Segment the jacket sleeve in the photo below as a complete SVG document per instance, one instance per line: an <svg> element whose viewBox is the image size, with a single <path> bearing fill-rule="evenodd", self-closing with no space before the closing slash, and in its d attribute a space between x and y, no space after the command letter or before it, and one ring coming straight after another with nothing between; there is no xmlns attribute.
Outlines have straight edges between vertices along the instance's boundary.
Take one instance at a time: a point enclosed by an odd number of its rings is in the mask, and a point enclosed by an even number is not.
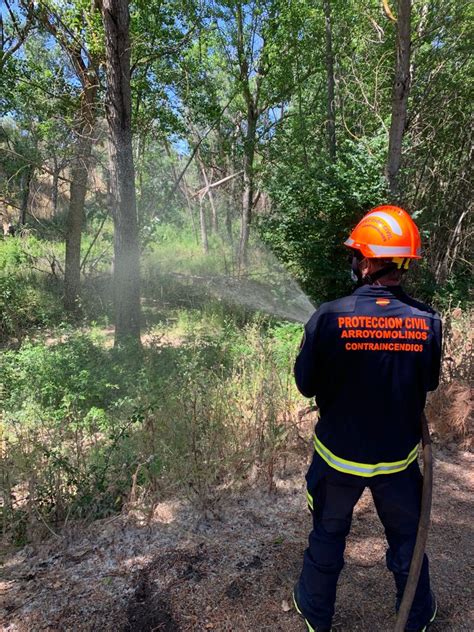
<svg viewBox="0 0 474 632"><path fill-rule="evenodd" d="M296 359L294 370L295 381L298 389L304 397L315 397L318 384L318 368L316 356L317 342L318 324L320 317L320 311L318 310L313 315L306 325L303 339L301 344L299 353Z"/></svg>
<svg viewBox="0 0 474 632"><path fill-rule="evenodd" d="M429 391L433 391L437 389L439 383L442 349L442 323L438 313L433 320L433 329L434 333L432 345L430 375L428 389Z"/></svg>

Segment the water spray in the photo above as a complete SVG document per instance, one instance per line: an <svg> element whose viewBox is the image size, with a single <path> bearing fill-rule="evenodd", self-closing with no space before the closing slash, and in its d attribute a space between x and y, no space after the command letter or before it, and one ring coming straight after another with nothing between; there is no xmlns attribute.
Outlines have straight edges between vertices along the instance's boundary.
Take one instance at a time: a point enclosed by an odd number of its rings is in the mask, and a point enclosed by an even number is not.
<svg viewBox="0 0 474 632"><path fill-rule="evenodd" d="M249 310L261 312L285 320L303 324L307 322L316 309L312 302L289 272L279 263L275 256L260 244L252 246L248 267L239 274L233 273L232 256L224 247L218 245L210 252L208 270L200 264L198 272L194 269L192 256L187 259L181 259L177 269L168 271L162 270L162 274L170 278L174 283L191 286L197 289L203 294L229 304L243 307Z"/></svg>

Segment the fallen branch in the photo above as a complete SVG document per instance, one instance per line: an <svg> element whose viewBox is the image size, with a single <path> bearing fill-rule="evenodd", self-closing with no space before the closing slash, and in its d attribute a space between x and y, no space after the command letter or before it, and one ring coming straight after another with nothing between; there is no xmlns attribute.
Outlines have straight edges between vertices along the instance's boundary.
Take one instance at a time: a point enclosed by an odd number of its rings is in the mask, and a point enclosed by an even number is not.
<svg viewBox="0 0 474 632"><path fill-rule="evenodd" d="M202 196L206 195L209 190L218 186L230 180L243 174L243 169L242 171L237 172L218 181L210 184L206 186L199 190L191 196L191 199L198 196Z"/></svg>
<svg viewBox="0 0 474 632"><path fill-rule="evenodd" d="M193 149L190 156L187 161L186 164L178 178L175 184L171 193L171 197L173 197L179 187L181 181L190 165L198 150L200 146L205 139L221 120L222 116L234 99L236 95L235 93L229 100L220 112L215 122L211 125L200 139L196 145Z"/></svg>
<svg viewBox="0 0 474 632"><path fill-rule="evenodd" d="M312 405L304 408L298 411L298 418L300 422L306 415L307 415L312 412L316 412L318 410L318 406L316 405Z"/></svg>
<svg viewBox="0 0 474 632"><path fill-rule="evenodd" d="M81 273L84 270L85 264L91 251L97 240L101 232L108 217L108 214L105 214L100 225L98 230L95 235L80 265L80 269Z"/></svg>

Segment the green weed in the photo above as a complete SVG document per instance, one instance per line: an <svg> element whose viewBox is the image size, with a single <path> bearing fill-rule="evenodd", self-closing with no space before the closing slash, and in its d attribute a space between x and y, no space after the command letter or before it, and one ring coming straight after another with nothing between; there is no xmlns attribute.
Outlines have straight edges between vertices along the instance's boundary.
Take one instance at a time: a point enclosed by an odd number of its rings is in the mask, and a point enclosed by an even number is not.
<svg viewBox="0 0 474 632"><path fill-rule="evenodd" d="M183 495L207 510L232 486L244 484L255 466L270 490L273 486L275 464L291 438L292 424L299 398L293 385L290 369L299 332L295 326L277 326L257 321L239 329L230 317L190 314L186 319L182 314L167 334L179 332L179 344L170 344L166 337L154 339L143 350L111 349L97 333L79 334L65 328L58 333L57 342L25 341L20 350L4 352L0 366L0 382L3 386L3 426L6 469L2 470L5 501L4 535L19 543L43 535L70 519L89 519L114 513L132 502L153 503L171 494Z"/></svg>

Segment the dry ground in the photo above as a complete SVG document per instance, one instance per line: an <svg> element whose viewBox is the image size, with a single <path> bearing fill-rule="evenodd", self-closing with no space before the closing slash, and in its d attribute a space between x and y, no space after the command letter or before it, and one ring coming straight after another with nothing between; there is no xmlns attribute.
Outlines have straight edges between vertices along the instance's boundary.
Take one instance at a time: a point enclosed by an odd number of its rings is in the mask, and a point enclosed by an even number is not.
<svg viewBox="0 0 474 632"><path fill-rule="evenodd" d="M2 630L6 632L66 631L83 632L176 632L180 631L247 632L303 632L305 627L293 610L286 611L290 591L298 572L310 524L303 490L304 458L277 482L277 493L270 495L260 488L239 493L229 492L212 517L202 518L184 501L168 502L158 506L148 525L137 511L73 530L34 548L29 546L6 558L1 585L3 593ZM429 544L433 582L440 602L439 618L432 631L474 632L474 622L471 575L473 510L471 505L473 456L469 453L439 448L435 449L435 486L433 520ZM385 569L383 533L374 512L369 495L364 495L357 507L346 553L346 566L340 578L335 629L339 632L380 632L393 630L393 580Z"/></svg>

